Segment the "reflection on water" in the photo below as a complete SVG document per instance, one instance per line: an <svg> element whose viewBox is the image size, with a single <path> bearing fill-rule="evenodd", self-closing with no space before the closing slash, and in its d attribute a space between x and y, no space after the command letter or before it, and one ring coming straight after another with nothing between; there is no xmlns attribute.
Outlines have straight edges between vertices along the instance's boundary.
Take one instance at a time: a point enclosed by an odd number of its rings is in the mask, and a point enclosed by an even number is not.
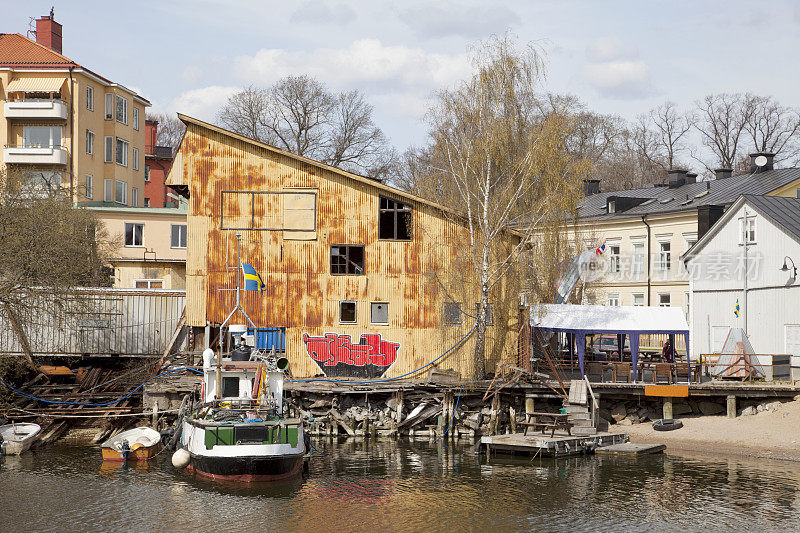
<svg viewBox="0 0 800 533"><path fill-rule="evenodd" d="M668 455L633 458L604 456L551 460L514 458L486 461L472 454L471 449L402 442L319 442L315 446L326 454L314 457L308 477L284 483L253 486L225 485L193 478L172 468L167 452L150 462L102 463L99 449L61 444L15 457L0 458L0 531L136 530L140 531L206 529L212 524L223 525L226 532L284 528L292 530L496 530L645 531L800 530L800 465L794 463Z"/></svg>

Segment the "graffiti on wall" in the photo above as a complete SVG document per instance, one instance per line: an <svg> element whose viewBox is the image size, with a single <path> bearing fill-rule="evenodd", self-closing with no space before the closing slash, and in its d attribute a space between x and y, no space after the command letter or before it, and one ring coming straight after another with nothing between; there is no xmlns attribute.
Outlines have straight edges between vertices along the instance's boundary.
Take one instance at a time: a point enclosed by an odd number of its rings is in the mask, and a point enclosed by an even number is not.
<svg viewBox="0 0 800 533"><path fill-rule="evenodd" d="M304 332L303 339L308 354L316 363L325 375L331 377L355 377L374 378L380 376L393 365L396 360L400 344L383 340L380 334L362 334L358 344L353 344L350 335L342 335L335 333L326 333L321 337L313 337Z"/></svg>

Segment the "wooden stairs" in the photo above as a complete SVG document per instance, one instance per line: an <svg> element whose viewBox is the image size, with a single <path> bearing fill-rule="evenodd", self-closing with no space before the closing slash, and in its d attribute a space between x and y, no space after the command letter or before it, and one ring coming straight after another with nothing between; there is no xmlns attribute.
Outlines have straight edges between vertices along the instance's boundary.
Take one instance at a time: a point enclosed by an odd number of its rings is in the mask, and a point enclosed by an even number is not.
<svg viewBox="0 0 800 533"><path fill-rule="evenodd" d="M571 433L577 436L589 436L597 434L597 429L593 420L589 404L590 399L588 396L587 385L584 380L572 380L570 384L568 399L564 400L563 405L564 411L569 415L568 419L573 425Z"/></svg>

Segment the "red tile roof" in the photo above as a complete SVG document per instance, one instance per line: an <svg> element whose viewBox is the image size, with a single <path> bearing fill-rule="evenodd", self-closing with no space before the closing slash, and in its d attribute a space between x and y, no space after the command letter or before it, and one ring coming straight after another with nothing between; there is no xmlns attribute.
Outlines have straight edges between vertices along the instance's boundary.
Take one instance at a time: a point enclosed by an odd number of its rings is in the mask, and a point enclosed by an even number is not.
<svg viewBox="0 0 800 533"><path fill-rule="evenodd" d="M40 44L17 33L12 34L0 34L0 66L9 67L22 67L35 66L39 68L62 68L71 66L80 67L77 63L47 47Z"/></svg>

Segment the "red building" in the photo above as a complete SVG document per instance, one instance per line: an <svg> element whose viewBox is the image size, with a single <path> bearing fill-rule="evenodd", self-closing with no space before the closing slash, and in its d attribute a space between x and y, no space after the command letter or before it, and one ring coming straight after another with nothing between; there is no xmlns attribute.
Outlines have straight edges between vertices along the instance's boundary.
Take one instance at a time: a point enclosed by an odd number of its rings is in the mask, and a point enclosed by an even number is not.
<svg viewBox="0 0 800 533"><path fill-rule="evenodd" d="M145 123L145 166L144 207L177 207L178 201L176 197L170 196L171 190L165 185L165 181L173 162L172 148L168 146L157 146L157 134L158 122L147 119Z"/></svg>

